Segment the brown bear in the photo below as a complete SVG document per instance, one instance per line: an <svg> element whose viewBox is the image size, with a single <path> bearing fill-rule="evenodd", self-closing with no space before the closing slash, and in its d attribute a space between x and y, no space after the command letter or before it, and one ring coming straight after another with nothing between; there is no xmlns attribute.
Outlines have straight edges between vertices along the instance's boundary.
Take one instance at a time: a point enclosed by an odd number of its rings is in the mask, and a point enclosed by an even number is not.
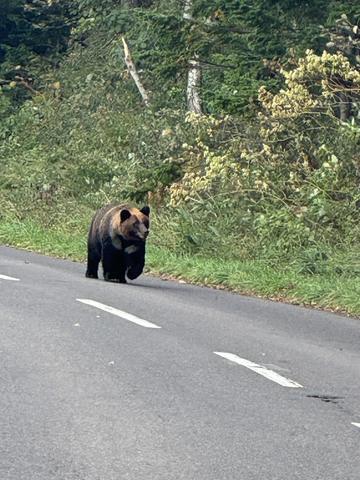
<svg viewBox="0 0 360 480"><path fill-rule="evenodd" d="M126 276L131 280L136 278L142 273L145 262L145 249L146 241L149 231L149 221L150 207L144 206L141 210L126 204L111 204L103 207L96 212L91 224L88 236L88 255L86 277L91 278L98 278L98 267L101 260L102 261L104 280L121 283L126 283Z"/></svg>

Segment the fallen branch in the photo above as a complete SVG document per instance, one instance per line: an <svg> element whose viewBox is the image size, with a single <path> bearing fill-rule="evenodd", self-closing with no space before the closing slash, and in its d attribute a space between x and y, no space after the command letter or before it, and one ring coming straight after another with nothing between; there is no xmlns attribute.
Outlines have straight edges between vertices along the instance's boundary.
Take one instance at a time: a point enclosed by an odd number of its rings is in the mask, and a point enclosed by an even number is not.
<svg viewBox="0 0 360 480"><path fill-rule="evenodd" d="M136 70L136 68L132 60L128 45L127 44L124 37L122 35L122 39L124 50L124 59L129 72L133 79L135 83L144 102L145 106L149 107L150 103L149 96L142 83Z"/></svg>
<svg viewBox="0 0 360 480"><path fill-rule="evenodd" d="M34 89L27 80L20 76L15 76L15 80L18 85L21 85L28 90L34 95L40 95L40 92Z"/></svg>

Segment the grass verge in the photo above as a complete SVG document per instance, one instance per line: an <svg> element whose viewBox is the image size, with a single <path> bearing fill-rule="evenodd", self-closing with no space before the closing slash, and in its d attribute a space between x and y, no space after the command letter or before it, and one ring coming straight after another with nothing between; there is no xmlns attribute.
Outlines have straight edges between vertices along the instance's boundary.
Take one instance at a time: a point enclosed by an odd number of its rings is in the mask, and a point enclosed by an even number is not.
<svg viewBox="0 0 360 480"><path fill-rule="evenodd" d="M360 278L349 277L345 275L338 275L327 273L314 275L306 274L299 275L296 268L289 266L280 269L269 265L264 261L258 260L244 261L236 260L232 261L194 256L179 255L163 248L158 247L150 242L147 257L147 271L167 278L177 278L187 282L231 290L241 293L255 295L275 300L279 300L344 313L355 316L360 316ZM55 228L44 228L32 220L20 221L3 220L0 224L0 243L62 258L66 258L78 261L85 261L86 251L86 232L80 230L68 232Z"/></svg>

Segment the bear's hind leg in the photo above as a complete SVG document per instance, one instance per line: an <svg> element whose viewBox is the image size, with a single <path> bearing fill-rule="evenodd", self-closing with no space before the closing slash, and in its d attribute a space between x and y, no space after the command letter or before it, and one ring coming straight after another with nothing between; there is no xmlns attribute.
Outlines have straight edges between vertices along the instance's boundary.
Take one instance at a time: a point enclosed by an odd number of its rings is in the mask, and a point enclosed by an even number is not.
<svg viewBox="0 0 360 480"><path fill-rule="evenodd" d="M86 273L86 277L88 278L92 278L97 279L98 277L98 268L101 257L96 248L92 247L93 246L88 246L87 268Z"/></svg>

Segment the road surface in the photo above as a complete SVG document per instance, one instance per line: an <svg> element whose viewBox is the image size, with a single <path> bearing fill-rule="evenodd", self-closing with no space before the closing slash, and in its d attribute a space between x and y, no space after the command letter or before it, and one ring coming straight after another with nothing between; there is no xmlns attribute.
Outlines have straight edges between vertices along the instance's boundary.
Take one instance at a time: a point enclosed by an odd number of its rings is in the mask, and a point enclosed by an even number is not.
<svg viewBox="0 0 360 480"><path fill-rule="evenodd" d="M84 265L0 246L0 480L356 480L360 478L360 321L336 315L143 276L127 286L84 278Z"/></svg>

